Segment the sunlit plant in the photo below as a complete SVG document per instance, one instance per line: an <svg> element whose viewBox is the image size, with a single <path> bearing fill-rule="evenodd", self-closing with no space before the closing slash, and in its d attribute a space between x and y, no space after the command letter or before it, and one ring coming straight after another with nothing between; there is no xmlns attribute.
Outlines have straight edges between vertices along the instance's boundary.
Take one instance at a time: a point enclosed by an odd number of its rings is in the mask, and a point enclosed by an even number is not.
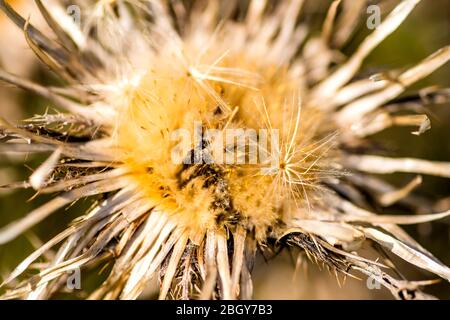
<svg viewBox="0 0 450 320"><path fill-rule="evenodd" d="M52 33L46 35L13 10L6 0L0 0L0 7L21 30L36 56L63 81L60 87L45 87L0 70L0 80L45 97L62 112L46 112L16 124L0 120L0 153L51 153L45 162L32 173L28 181L4 186L32 188L39 194L55 194L54 199L0 230L0 243L9 242L59 210L86 196L95 200L92 207L18 265L3 282L4 298L47 299L64 289L71 270L86 270L97 262L107 260L112 264L105 281L86 297L93 299L137 299L155 276L160 279L160 299L231 299L252 297L251 273L257 252L274 252L286 247L298 248L312 260L346 276L366 275L389 289L396 298L409 299L432 298L419 289L425 283L396 279L390 271L397 268L383 253L388 252L450 281L450 271L397 225L422 223L447 217L450 212L414 214L426 207L409 194L420 182L420 177L398 190L372 174L404 172L450 177L450 164L409 158L395 158L373 155L368 137L391 126L417 126L416 136L430 129L430 119L400 104L391 104L406 88L445 64L450 59L450 45L440 49L416 65L397 72L388 72L365 79L357 76L364 59L405 20L420 0L402 0L362 42L349 58L339 52L354 33L366 11L366 1L332 1L318 33L304 14L305 1L173 1L139 0L79 1L35 0ZM435 88L413 98L420 102L448 100L449 91ZM378 215L374 209L397 203L410 210L411 215ZM366 243L381 259L363 258L359 249ZM51 249L57 250L53 258L40 266L32 265ZM179 129L196 139L179 140ZM258 144L257 155L251 151Z"/></svg>

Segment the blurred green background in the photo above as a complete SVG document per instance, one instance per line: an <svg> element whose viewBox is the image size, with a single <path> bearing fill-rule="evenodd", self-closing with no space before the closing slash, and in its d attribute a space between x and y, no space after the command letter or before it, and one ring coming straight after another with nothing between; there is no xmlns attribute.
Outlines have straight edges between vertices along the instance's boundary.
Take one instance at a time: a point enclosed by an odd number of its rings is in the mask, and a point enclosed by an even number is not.
<svg viewBox="0 0 450 320"><path fill-rule="evenodd" d="M365 278L362 282L349 278L339 287L336 277L308 262L303 263L300 268L295 268L297 254L284 252L274 259L267 262L261 258L254 272L256 299L391 299L390 294L385 290L367 290ZM423 0L419 6L399 29L376 49L366 61L362 71L368 75L383 70L407 67L416 63L441 47L450 44L450 0ZM433 129L418 137L414 136L405 128L389 129L372 138L381 142L393 151L393 156L410 156L439 161L450 161L450 105L431 105L427 107ZM0 246L0 279L7 274L42 241L47 241L78 215L81 210L90 205L90 200L82 200L67 209L53 214L27 234L6 245ZM39 64L27 47L22 35L0 13L0 65L7 70L29 77L36 81L49 84L55 82L53 76ZM52 106L43 100L10 87L0 88L0 114L12 120L29 117ZM450 235L449 220L406 228L420 243L446 264L450 266ZM29 190L11 192L0 189L0 227L20 217L48 199L42 196L30 200L34 192ZM6 157L2 156L0 163L0 184L27 179L29 175L41 162L43 157L28 157L21 155ZM416 191L437 200L450 197L450 181L439 178L424 176L423 185ZM450 65L448 64L429 77L412 87L411 91L435 84L445 87L450 87ZM450 284L442 282L425 290L441 298L450 299ZM401 271L411 279L417 280L434 278L429 274L415 270L406 264L401 264ZM32 1L27 0L15 2L23 14L31 13L32 21L39 25L38 15L32 5ZM395 185L402 186L415 175L407 174L398 174L386 178ZM368 31L365 27L361 29L343 53L351 52ZM322 17L330 1L318 1L312 10L314 14ZM102 278L92 274L82 279L82 284L85 288L94 286ZM445 210L450 209L448 201ZM387 1L393 4L399 1Z"/></svg>

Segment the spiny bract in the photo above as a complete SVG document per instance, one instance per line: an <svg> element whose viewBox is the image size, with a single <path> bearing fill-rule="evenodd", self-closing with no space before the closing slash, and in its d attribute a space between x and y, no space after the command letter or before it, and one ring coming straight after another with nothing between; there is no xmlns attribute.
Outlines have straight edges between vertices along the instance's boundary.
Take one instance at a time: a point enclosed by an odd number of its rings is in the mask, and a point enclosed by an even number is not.
<svg viewBox="0 0 450 320"><path fill-rule="evenodd" d="M160 298L252 298L251 271L257 251L287 247L300 248L317 262L351 277L357 271L377 280L398 298L431 298L419 290L420 283L396 279L387 272L394 264L366 259L357 252L365 242L380 252L388 252L450 281L450 271L396 224L416 224L446 217L450 212L406 216L374 214L364 197L370 196L383 207L399 202L414 212L430 209L408 195L421 182L419 177L398 191L369 173L413 172L450 177L450 164L360 154L370 146L365 138L392 125L418 125L417 135L430 128L426 115L400 114L388 104L414 82L421 80L450 59L450 47L442 48L419 64L403 71L354 81L365 57L401 24L420 0L403 0L361 44L348 59L338 53L352 35L365 8L365 1L339 0L332 2L319 33L312 32L302 15L306 1L168 1L144 0L76 1L69 11L64 0L35 1L53 34L45 35L12 9L6 0L0 0L0 7L23 32L31 49L65 84L59 87L45 87L0 70L0 79L45 97L65 112L43 114L14 125L2 119L0 152L53 152L25 183L10 185L35 189L40 194L59 193L54 199L0 230L0 243L9 242L59 209L81 198L94 196L94 207L24 260L2 284L9 288L2 298L47 299L64 288L69 272L108 258L113 264L106 281L87 297L94 299L137 299L153 277L160 275ZM24 278L24 272L48 250L57 247L56 255L36 273ZM448 90L427 91L426 99L437 102L448 99Z"/></svg>

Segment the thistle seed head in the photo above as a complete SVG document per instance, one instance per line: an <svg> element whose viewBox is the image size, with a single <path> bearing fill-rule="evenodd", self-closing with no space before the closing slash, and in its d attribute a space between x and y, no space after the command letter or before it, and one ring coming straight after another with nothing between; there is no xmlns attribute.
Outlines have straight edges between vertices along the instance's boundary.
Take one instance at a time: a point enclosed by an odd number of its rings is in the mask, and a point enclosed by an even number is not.
<svg viewBox="0 0 450 320"><path fill-rule="evenodd" d="M402 0L362 42L352 55L345 59L338 53L353 34L366 1L333 0L318 33L306 21L304 0L268 1L172 1L138 0L79 1L67 8L64 0L35 1L53 34L45 34L21 16L4 0L0 0L0 8L22 30L31 49L64 83L58 87L46 87L0 70L0 80L41 95L63 111L56 113L46 112L16 125L2 119L0 125L0 152L51 153L26 181L4 187L34 188L39 194L56 194L54 198L21 219L0 229L0 243L11 241L61 208L83 198L94 198L94 206L24 260L4 281L4 298L46 299L63 290L71 270L85 271L106 260L112 265L104 282L92 292L84 292L86 299L137 299L153 277L160 278L159 298L244 299L252 297L251 271L257 253L288 247L302 249L313 261L352 277L361 272L389 289L397 299L431 298L420 290L421 283L395 279L387 269L397 269L389 259L373 260L363 257L360 249L365 243L382 256L387 252L450 281L450 271L397 225L422 223L447 217L450 212L414 214L426 207L409 194L422 182L420 176L398 190L372 174L412 172L450 178L450 164L409 158L391 158L373 155L368 137L391 126L418 126L412 134L419 135L431 128L427 115L413 113L399 102L394 110L392 102L410 86L450 60L450 47L446 46L411 68L356 81L363 60L404 21L420 0ZM399 203L410 210L412 215L378 215L375 208ZM449 90L434 89L426 93L426 100L449 101ZM54 247L57 253L33 274L24 273ZM370 197L372 206L363 198Z"/></svg>

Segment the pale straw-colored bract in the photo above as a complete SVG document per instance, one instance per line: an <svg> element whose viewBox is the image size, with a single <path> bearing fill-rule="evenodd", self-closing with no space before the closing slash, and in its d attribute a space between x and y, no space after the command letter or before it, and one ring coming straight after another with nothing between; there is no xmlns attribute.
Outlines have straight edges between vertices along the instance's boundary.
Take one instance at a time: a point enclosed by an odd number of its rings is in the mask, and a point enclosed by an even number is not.
<svg viewBox="0 0 450 320"><path fill-rule="evenodd" d="M432 299L420 289L426 282L396 279L391 271L396 269L385 253L387 252L450 282L450 270L398 226L423 223L448 217L450 211L435 213L429 203L418 201L411 192L422 182L420 176L398 190L375 175L406 172L450 178L450 164L410 158L392 158L369 154L365 138L392 126L416 126L412 134L419 135L432 128L429 118L394 100L409 86L432 73L450 59L450 46L444 47L412 67L363 79L356 77L365 58L408 17L421 0L402 0L346 59L338 53L354 33L367 4L364 0L333 0L319 32L314 32L302 17L307 0L268 1L264 0L235 1L77 0L68 11L64 0L34 0L53 33L45 35L12 9L6 0L0 0L0 7L22 31L32 51L65 83L58 87L46 87L0 70L0 80L45 97L62 113L44 113L17 125L2 119L0 125L0 153L51 153L26 181L2 187L34 188L39 194L57 194L52 200L0 230L0 244L10 242L52 214L82 198L91 197L96 201L91 209L30 255L12 271L2 284L6 291L2 298L48 299L63 289L71 270L86 270L104 260L113 264L104 283L86 297L93 299L138 299L153 277L160 280L159 298L204 299L247 299L252 297L251 273L257 252L286 247L301 249L314 261L346 276L371 276L400 299ZM212 151L220 134L231 128L280 130L280 144L266 151L272 161L257 163L171 163L170 153L176 144L170 137L174 130L191 127L195 121L220 133L215 139L203 137L199 145L181 144L181 154L190 159L195 149L212 157L237 151L237 157L246 158L248 151L232 143ZM449 89L431 89L415 97L417 103L441 103L449 100ZM365 197L383 208L397 203L410 210L411 215L378 215ZM28 270L50 250L56 250L55 255L32 274ZM381 259L374 261L362 256L359 249L366 243Z"/></svg>

